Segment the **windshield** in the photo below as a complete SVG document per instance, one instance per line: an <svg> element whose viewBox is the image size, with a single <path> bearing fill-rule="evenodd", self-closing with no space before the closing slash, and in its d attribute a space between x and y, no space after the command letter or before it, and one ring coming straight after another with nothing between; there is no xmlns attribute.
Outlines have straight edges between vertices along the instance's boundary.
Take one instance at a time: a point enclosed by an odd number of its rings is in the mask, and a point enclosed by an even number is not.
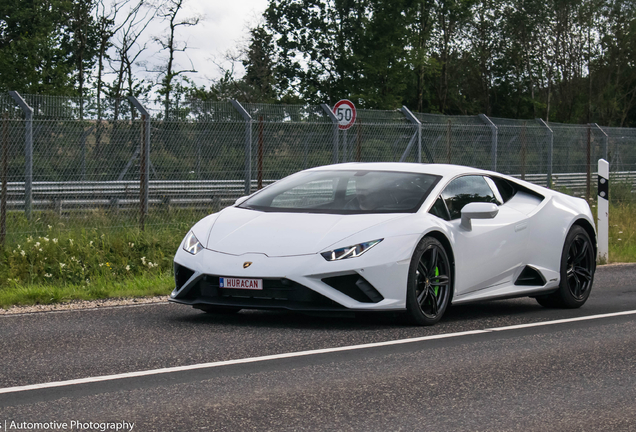
<svg viewBox="0 0 636 432"><path fill-rule="evenodd" d="M398 172L353 170L349 171L336 170L338 171L312 171L298 173L273 184L266 189L245 201L238 207L269 212L292 212L315 213L348 214L383 213L412 213L417 211L441 177L427 174Z"/></svg>

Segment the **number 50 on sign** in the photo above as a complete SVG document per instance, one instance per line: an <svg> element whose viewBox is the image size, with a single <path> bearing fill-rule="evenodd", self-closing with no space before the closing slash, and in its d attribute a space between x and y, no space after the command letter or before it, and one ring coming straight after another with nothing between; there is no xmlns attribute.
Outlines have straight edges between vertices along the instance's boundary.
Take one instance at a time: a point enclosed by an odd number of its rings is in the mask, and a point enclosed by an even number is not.
<svg viewBox="0 0 636 432"><path fill-rule="evenodd" d="M338 125L339 129L344 130L349 129L354 123L356 119L356 110L354 105L351 101L344 99L336 103L333 109L334 114L338 120Z"/></svg>

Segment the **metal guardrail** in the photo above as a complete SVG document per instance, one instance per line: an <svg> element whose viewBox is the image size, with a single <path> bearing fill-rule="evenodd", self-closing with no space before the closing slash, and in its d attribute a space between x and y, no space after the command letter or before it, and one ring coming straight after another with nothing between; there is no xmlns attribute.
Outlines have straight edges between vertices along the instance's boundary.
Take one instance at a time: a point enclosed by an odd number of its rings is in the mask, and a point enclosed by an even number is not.
<svg viewBox="0 0 636 432"><path fill-rule="evenodd" d="M563 189L570 194L578 196L585 196L587 189L587 173L556 173L552 175L553 189L559 190ZM636 192L636 171L623 171L619 172L610 172L610 188L612 182L631 183L633 192ZM524 179L529 182L543 186L547 182L546 174L527 174ZM591 172L592 187L595 188L598 172ZM512 176L518 178L522 177L517 174Z"/></svg>
<svg viewBox="0 0 636 432"><path fill-rule="evenodd" d="M105 182L36 182L32 183L33 207L38 210L54 210L60 214L65 211L84 209L107 208L112 210L131 209L138 207L140 192L140 183L136 181L109 181ZM245 184L244 180L211 180L207 181L191 180L182 181L149 181L149 206L167 206L187 208L205 208L228 205L244 194ZM587 180L587 173L554 173L552 177L554 189L564 189L573 195L584 196L586 192ZM9 210L24 210L25 200L25 182L9 182L8 187L8 197L7 206ZM612 182L632 183L632 189L636 192L636 171L611 172ZM525 180L538 185L544 185L546 181L546 174L526 174ZM255 191L257 187L257 180L251 180L251 190ZM262 180L265 187L276 180ZM598 173L593 173L594 184ZM520 174L512 177L521 178Z"/></svg>
<svg viewBox="0 0 636 432"><path fill-rule="evenodd" d="M105 182L34 182L32 186L33 208L39 210L54 210L60 214L64 211L84 209L106 208L112 210L134 209L138 207L140 194L140 183L136 181L109 181ZM185 181L149 181L149 205L194 208L228 205L244 194L244 180L221 180L209 181L187 180ZM24 210L25 202L25 182L8 182L7 187L8 196L7 205L8 210ZM257 185L256 180L252 180L252 190L256 191ZM263 180L264 187L276 180Z"/></svg>

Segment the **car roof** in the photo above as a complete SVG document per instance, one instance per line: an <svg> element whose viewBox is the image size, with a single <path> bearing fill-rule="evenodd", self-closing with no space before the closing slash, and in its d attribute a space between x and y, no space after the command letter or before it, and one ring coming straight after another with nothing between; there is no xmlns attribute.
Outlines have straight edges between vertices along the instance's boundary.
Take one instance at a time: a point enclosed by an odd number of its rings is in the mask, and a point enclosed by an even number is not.
<svg viewBox="0 0 636 432"><path fill-rule="evenodd" d="M355 162L351 163L346 163L330 165L313 168L310 170L366 170L389 171L420 173L431 174L446 177L453 177L463 174L496 174L483 170L465 166L446 164L425 164L398 162L380 162L366 163Z"/></svg>
<svg viewBox="0 0 636 432"><path fill-rule="evenodd" d="M442 176L443 180L439 183L441 187L448 181L460 175L488 175L503 178L542 195L552 195L560 193L535 184L497 172L459 165L445 164L411 163L402 162L352 162L322 166L309 169L306 171L323 170L369 170L420 173L436 175Z"/></svg>

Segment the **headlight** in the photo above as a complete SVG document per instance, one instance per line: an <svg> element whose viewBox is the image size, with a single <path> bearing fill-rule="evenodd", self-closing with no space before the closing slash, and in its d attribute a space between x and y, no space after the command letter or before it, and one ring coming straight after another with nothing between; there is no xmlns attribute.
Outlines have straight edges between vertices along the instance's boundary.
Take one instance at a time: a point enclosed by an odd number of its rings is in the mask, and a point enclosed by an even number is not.
<svg viewBox="0 0 636 432"><path fill-rule="evenodd" d="M198 240L192 231L190 231L185 238L183 249L193 255L195 255L204 248Z"/></svg>
<svg viewBox="0 0 636 432"><path fill-rule="evenodd" d="M371 248L379 243L384 239L379 239L347 247L341 248L326 252L320 254L328 261L333 261L357 257L361 255Z"/></svg>

